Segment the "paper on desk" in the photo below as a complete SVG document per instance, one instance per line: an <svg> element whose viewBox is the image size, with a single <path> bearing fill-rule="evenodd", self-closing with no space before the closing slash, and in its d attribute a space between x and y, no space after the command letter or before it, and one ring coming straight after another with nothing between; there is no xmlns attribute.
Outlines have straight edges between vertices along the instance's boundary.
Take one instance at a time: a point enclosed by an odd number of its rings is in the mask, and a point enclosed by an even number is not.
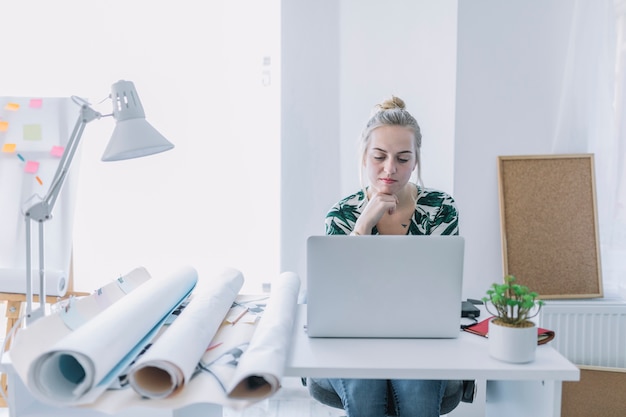
<svg viewBox="0 0 626 417"><path fill-rule="evenodd" d="M206 350L244 283L243 275L236 269L225 269L212 284L195 290L189 303L169 327L136 362L131 368L128 374L129 383L136 392L147 398L166 398L181 389L191 378L200 359Z"/></svg>
<svg viewBox="0 0 626 417"><path fill-rule="evenodd" d="M87 404L96 400L131 362L157 332L171 311L181 303L193 289L197 281L197 272L192 268L183 268L173 276L162 279L150 279L81 326L67 335L33 359L28 371L27 385L33 395L41 401L49 404L61 406Z"/></svg>

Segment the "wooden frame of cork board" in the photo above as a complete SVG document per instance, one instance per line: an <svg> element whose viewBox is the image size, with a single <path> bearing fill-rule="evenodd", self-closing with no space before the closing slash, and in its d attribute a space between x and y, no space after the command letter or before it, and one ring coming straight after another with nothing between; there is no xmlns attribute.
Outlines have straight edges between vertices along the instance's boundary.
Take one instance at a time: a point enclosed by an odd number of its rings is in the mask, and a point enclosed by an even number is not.
<svg viewBox="0 0 626 417"><path fill-rule="evenodd" d="M594 298L603 296L598 233L594 167L593 154L563 155L498 156L498 168L503 266L505 275L514 275L519 283L527 286L544 299L577 298Z"/></svg>

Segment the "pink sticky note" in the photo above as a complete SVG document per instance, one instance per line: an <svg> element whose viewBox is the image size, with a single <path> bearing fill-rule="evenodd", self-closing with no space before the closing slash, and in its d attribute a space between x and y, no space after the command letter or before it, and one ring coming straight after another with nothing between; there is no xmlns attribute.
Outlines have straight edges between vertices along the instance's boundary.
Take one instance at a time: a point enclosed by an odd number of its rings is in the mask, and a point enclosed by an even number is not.
<svg viewBox="0 0 626 417"><path fill-rule="evenodd" d="M39 167L39 162L33 161L27 161L24 170L24 172L33 174L37 172Z"/></svg>
<svg viewBox="0 0 626 417"><path fill-rule="evenodd" d="M57 157L62 157L64 151L64 147L60 146L53 146L50 152L52 156Z"/></svg>
<svg viewBox="0 0 626 417"><path fill-rule="evenodd" d="M29 103L29 107L33 108L38 109L42 107L43 101L41 98L32 98Z"/></svg>
<svg viewBox="0 0 626 417"><path fill-rule="evenodd" d="M16 144L12 143L6 143L8 144L4 144L2 148L2 152L8 153L12 153L15 152L16 146Z"/></svg>
<svg viewBox="0 0 626 417"><path fill-rule="evenodd" d="M9 126L9 122L5 121L0 121L0 132L5 132L7 131Z"/></svg>
<svg viewBox="0 0 626 417"><path fill-rule="evenodd" d="M14 103L10 102L6 104L5 107L6 110L15 111L19 109L20 105L16 103Z"/></svg>

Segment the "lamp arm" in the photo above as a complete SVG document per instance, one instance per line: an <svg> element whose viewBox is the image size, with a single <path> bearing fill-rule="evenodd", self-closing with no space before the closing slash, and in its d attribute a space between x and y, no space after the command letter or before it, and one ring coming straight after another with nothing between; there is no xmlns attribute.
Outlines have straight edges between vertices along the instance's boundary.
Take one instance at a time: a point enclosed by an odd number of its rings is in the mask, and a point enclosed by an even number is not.
<svg viewBox="0 0 626 417"><path fill-rule="evenodd" d="M86 104L82 104L80 113L71 135L46 195L39 201L28 208L24 213L26 217L34 221L42 222L48 220L52 217L52 211L59 195L73 159L86 125L90 122L103 116L94 110Z"/></svg>
<svg viewBox="0 0 626 417"><path fill-rule="evenodd" d="M44 257L44 222L52 218L52 211L59 195L86 125L95 119L99 119L102 115L92 109L83 102L81 106L80 114L65 149L49 188L44 198L35 195L26 202L27 208L24 212L26 226L25 230L26 236L26 308L27 324L41 316L45 315L45 280ZM33 311L32 307L33 301L31 253L31 221L37 221L39 225L39 287L40 309ZM29 205L34 197L38 200L35 204Z"/></svg>

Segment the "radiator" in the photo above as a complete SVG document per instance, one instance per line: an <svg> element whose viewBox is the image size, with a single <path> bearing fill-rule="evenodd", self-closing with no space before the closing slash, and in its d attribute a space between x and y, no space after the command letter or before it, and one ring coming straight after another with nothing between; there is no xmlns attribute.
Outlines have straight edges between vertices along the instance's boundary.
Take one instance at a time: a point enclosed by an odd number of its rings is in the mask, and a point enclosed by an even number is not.
<svg viewBox="0 0 626 417"><path fill-rule="evenodd" d="M555 331L556 337L550 344L573 363L580 365L626 368L626 302L620 300L616 301L601 299L593 300L547 300L543 308L538 322L539 326Z"/></svg>

